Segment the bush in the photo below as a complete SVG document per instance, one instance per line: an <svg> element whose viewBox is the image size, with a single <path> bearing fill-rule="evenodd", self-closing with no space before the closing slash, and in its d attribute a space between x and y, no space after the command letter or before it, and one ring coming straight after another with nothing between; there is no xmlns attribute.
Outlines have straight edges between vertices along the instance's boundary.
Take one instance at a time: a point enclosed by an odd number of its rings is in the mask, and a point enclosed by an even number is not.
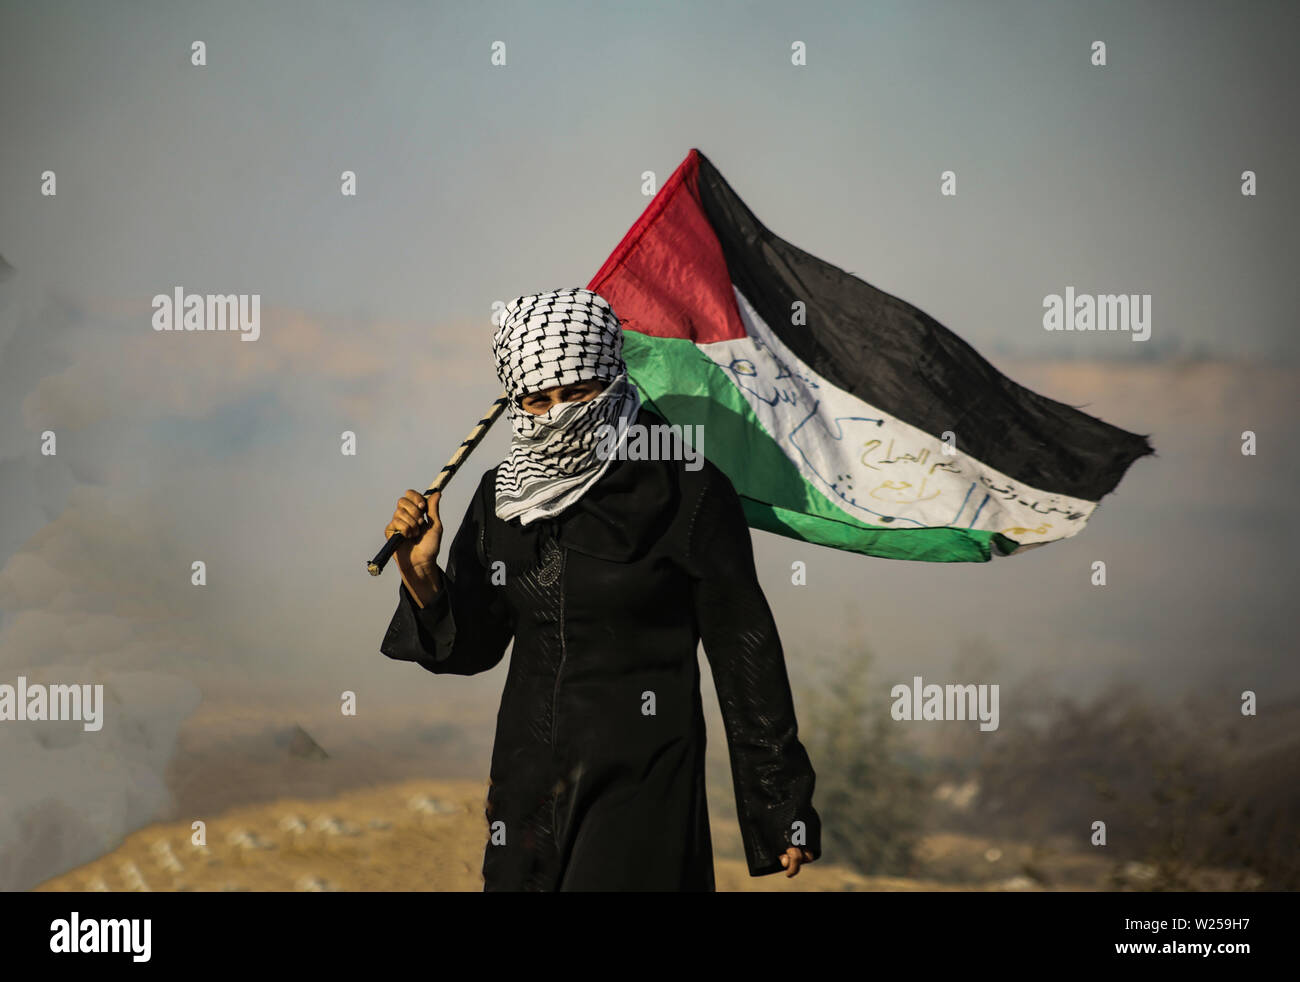
<svg viewBox="0 0 1300 982"><path fill-rule="evenodd" d="M914 851L919 837L926 804L922 777L905 763L901 733L889 714L888 687L870 679L871 655L865 651L849 651L829 669L824 683L800 693L800 733L817 775L814 802L822 819L823 850L829 861L852 868L865 875L914 875L917 866Z"/></svg>

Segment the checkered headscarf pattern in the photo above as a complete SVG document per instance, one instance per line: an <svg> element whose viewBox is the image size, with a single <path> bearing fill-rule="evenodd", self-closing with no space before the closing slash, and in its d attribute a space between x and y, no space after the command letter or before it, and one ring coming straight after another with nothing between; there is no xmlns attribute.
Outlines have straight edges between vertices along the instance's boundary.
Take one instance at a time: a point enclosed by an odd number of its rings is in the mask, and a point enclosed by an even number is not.
<svg viewBox="0 0 1300 982"><path fill-rule="evenodd" d="M500 325L493 338L498 378L514 402L530 392L592 378L612 379L625 369L622 357L622 328L609 303L596 293L581 288L519 297L506 306Z"/></svg>
<svg viewBox="0 0 1300 982"><path fill-rule="evenodd" d="M614 457L597 453L602 423L618 427L620 418L632 423L641 404L638 391L628 378L622 356L622 327L607 300L586 289L570 289L517 298L507 305L493 343L498 376L510 399L508 408L513 434L509 455L498 469L496 483L496 514L505 520L518 516L523 524L559 513L581 497L603 474ZM533 415L519 405L522 397L532 392L594 378L610 381L605 390L589 401L556 404L545 414Z"/></svg>

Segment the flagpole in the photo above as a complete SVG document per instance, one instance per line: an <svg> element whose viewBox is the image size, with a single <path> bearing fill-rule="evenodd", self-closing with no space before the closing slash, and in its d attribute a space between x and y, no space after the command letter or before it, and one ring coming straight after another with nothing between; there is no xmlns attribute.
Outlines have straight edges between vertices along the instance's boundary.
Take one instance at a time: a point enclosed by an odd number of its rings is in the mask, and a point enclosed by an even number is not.
<svg viewBox="0 0 1300 982"><path fill-rule="evenodd" d="M423 494L426 499L432 494L442 490L503 411L509 399L508 395L503 392L485 415L474 427L433 481L430 487ZM371 576L379 576L387 563L404 538L402 532L394 532L374 558L367 563L367 569Z"/></svg>

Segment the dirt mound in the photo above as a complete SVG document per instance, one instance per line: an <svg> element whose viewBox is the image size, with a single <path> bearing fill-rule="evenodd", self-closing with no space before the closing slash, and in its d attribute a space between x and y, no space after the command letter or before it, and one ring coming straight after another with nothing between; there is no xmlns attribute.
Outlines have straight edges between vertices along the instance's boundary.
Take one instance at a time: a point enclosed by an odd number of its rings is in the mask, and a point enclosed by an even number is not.
<svg viewBox="0 0 1300 982"><path fill-rule="evenodd" d="M204 845L196 845L189 821L153 825L131 835L119 848L91 863L53 879L36 888L43 891L187 891L251 890L256 891L482 891L482 852L486 834L483 812L486 784L478 782L416 780L342 794L330 799L287 799L235 808L206 822ZM861 876L836 865L811 864L792 879L780 874L752 878L742 862L719 857L714 861L719 891L833 891L953 889L937 882Z"/></svg>

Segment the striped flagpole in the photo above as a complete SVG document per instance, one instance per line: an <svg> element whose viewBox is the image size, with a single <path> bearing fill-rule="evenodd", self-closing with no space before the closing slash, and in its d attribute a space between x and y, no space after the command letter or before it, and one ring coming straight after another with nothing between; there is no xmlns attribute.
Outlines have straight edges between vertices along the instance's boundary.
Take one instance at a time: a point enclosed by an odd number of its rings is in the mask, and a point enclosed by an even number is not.
<svg viewBox="0 0 1300 982"><path fill-rule="evenodd" d="M506 406L509 398L504 392L492 405L488 412L474 427L433 481L429 489L423 493L426 499L432 494L442 490L499 416ZM367 562L367 569L371 576L379 576L388 561L404 537L400 532L395 532L371 561Z"/></svg>

